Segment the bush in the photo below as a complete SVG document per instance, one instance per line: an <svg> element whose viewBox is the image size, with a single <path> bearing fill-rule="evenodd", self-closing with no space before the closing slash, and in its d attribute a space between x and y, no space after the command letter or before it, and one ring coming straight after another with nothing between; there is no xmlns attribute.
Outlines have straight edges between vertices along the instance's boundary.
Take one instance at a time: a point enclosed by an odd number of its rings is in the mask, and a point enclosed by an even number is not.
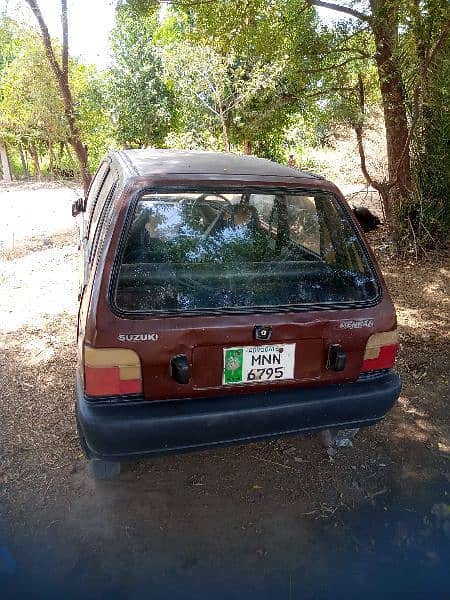
<svg viewBox="0 0 450 600"><path fill-rule="evenodd" d="M446 244L450 236L450 87L450 43L434 65L424 96L421 118L412 147L412 167L415 188L413 200L409 203L398 207L397 216L401 225L401 232L403 240L403 250L414 247L419 252Z"/></svg>
<svg viewBox="0 0 450 600"><path fill-rule="evenodd" d="M447 244L450 230L450 214L447 197L434 197L427 195L422 195L419 190L412 198L396 204L394 209L395 220L398 225L397 240L397 247L401 254L413 254L417 255L424 254L428 250L442 247Z"/></svg>

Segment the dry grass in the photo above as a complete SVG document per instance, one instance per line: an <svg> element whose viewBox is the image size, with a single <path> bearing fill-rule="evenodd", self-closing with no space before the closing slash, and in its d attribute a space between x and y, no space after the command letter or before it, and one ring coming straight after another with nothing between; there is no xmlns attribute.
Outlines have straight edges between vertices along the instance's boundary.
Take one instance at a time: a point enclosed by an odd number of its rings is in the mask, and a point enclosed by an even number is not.
<svg viewBox="0 0 450 600"><path fill-rule="evenodd" d="M318 172L332 181L337 182L345 194L350 193L364 187L366 183L361 171L355 134L350 128L340 127L335 130L334 136L329 140L329 145L321 148L309 148L302 153L302 158L305 163L311 162L317 165ZM387 177L386 166L387 162L386 149L384 141L385 135L383 120L381 115L374 113L364 131L364 142L367 166L369 172L373 178L382 181Z"/></svg>

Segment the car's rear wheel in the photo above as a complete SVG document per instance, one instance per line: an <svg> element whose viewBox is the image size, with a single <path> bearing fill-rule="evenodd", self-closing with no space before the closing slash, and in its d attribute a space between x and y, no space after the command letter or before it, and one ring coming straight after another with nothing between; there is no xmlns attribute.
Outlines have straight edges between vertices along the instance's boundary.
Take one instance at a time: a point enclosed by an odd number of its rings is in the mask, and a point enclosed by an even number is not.
<svg viewBox="0 0 450 600"><path fill-rule="evenodd" d="M121 462L102 460L93 458L89 460L89 469L93 477L98 480L105 480L110 479L120 474L121 468Z"/></svg>
<svg viewBox="0 0 450 600"><path fill-rule="evenodd" d="M90 459L90 452L83 433L80 426L78 419L77 417L76 420L76 424L78 437L80 446L86 458Z"/></svg>
<svg viewBox="0 0 450 600"><path fill-rule="evenodd" d="M110 479L120 474L121 468L121 463L116 461L110 461L94 458L93 459L78 421L78 418L76 421L79 440L80 445L86 458L88 459L89 469L92 476L98 480L105 480Z"/></svg>

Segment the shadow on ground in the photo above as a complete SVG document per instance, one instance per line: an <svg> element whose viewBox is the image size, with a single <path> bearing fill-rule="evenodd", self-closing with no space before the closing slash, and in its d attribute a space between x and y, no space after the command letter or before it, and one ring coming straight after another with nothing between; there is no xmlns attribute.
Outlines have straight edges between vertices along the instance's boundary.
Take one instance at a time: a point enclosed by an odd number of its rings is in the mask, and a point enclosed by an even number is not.
<svg viewBox="0 0 450 600"><path fill-rule="evenodd" d="M175 456L168 456L128 465L117 479L109 482L93 482L77 444L73 409L74 393L73 377L75 354L75 316L64 313L49 318L40 329L25 327L7 336L3 357L8 368L0 373L2 438L1 443L1 547L16 564L0 553L0 597L48 597L177 598L335 598L374 597L445 598L448 587L448 520L446 516L448 481L446 457L439 447L445 433L447 414L442 398L441 370L433 368L431 388L429 380L416 380L408 371L401 401L384 423L359 433L352 448L341 449L332 463L315 437L299 437ZM421 343L420 335L411 328L411 343L405 350Z"/></svg>

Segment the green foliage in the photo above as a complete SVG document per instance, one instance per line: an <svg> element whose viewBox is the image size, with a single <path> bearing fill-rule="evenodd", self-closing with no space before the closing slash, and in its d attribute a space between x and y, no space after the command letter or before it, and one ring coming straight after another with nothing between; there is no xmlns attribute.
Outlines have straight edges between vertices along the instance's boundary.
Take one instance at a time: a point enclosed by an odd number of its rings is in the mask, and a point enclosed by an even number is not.
<svg viewBox="0 0 450 600"><path fill-rule="evenodd" d="M231 142L241 150L243 142L249 142L256 154L271 158L283 156L282 140L284 130L292 114L298 111L306 81L304 70L309 60L306 48L318 47L313 10L306 10L302 0L247 0L243 2L235 0L208 4L201 3L178 9L188 15L190 26L187 36L196 47L209 47L228 67L222 71L223 82L235 97L239 92L235 88L247 89L245 100L229 112L226 123Z"/></svg>
<svg viewBox="0 0 450 600"><path fill-rule="evenodd" d="M122 7L117 10L116 25L111 38L112 47L115 64L110 73L108 85L108 97L112 119L116 129L116 139L121 146L145 146L149 145L162 146L166 136L174 125L175 117L173 94L164 82L162 64L160 54L152 40L158 25L156 16L142 17L138 21L129 9Z"/></svg>
<svg viewBox="0 0 450 600"><path fill-rule="evenodd" d="M109 107L105 93L107 85L107 75L99 72L92 66L87 66L80 63L71 63L71 81L80 131L83 142L87 145L89 166L91 173L95 171L101 159L108 150L116 145L114 128L109 118Z"/></svg>
<svg viewBox="0 0 450 600"><path fill-rule="evenodd" d="M54 78L42 49L41 41L35 32L21 32L15 41L18 50L15 56L4 69L1 75L1 92L0 119L11 139L39 140L43 139L56 140L65 139L67 135L62 101Z"/></svg>
<svg viewBox="0 0 450 600"><path fill-rule="evenodd" d="M231 52L224 56L215 51L211 46L193 45L190 41L169 45L165 52L165 66L167 75L180 97L185 108L185 120L188 124L194 118L214 128L217 133L222 130L225 146L228 142L229 130L240 142L249 135L249 121L266 123L265 115L258 109L273 93L283 67L282 63L269 65L256 61L252 64L246 63L238 56Z"/></svg>
<svg viewBox="0 0 450 600"><path fill-rule="evenodd" d="M448 0L379 0L380 11L368 22L344 17L337 23L325 26L305 0L222 0L215 2L169 2L163 20L156 0L121 0L117 3L116 24L111 37L114 66L104 74L75 60L70 60L70 77L75 103L75 116L93 168L107 149L116 146L161 146L216 150L230 147L233 151L251 151L257 155L285 162L291 153L304 165L308 148L330 145L335 132L352 129L364 138L374 112L381 114L380 80L375 58L374 24L382 25L394 53L389 61L404 93L409 122L419 124L411 133L411 159L414 187L409 198L400 198L394 210L402 248L425 248L449 237L449 225L450 45L448 37L436 58L429 66L428 57L448 18ZM18 148L36 149L46 170L55 160L59 167L72 168L65 148L68 132L60 96L36 32L5 18L0 21L0 136L12 146L12 164L17 173L22 168ZM353 6L373 7L374 3L357 3Z"/></svg>
<svg viewBox="0 0 450 600"><path fill-rule="evenodd" d="M0 24L0 75L4 70L12 61L16 55L18 50L18 46L16 42L17 37L20 31L20 28L15 21L4 16Z"/></svg>
<svg viewBox="0 0 450 600"><path fill-rule="evenodd" d="M413 133L411 148L411 161L414 180L414 189L410 202L401 202L396 209L400 232L400 251L419 253L448 242L450 235L450 42L448 37L432 63L423 83L421 80L426 57L437 40L448 17L448 2L444 0L425 0L421 3L409 2L403 18L405 25L401 42L401 62L403 71L409 110L412 119L417 108L419 114L416 128ZM419 104L415 106L414 98L417 91L417 86L420 86Z"/></svg>
<svg viewBox="0 0 450 600"><path fill-rule="evenodd" d="M19 154L14 146L8 145L8 155L11 171L13 173L18 177L24 177L25 175L21 162Z"/></svg>
<svg viewBox="0 0 450 600"><path fill-rule="evenodd" d="M67 173L73 172L74 168L65 148L68 138L68 129L60 92L44 51L41 39L35 30L21 26L9 19L3 19L0 25L0 136L9 143L13 171L18 176L24 175L18 151L19 145L24 153L36 151L43 172L49 172L51 162L52 168ZM74 100L75 114L81 132L83 143L87 145L90 167L95 169L102 155L114 144L112 127L108 115L104 92L105 86L104 76L99 74L93 66L87 66L71 58L69 65L69 74ZM52 148L50 158L49 144ZM58 43L54 43L58 50Z"/></svg>
<svg viewBox="0 0 450 600"><path fill-rule="evenodd" d="M178 148L189 150L198 150L221 151L223 148L223 144L221 138L217 136L214 132L205 128L198 126L198 124L192 123L193 128L191 130L184 127L177 131L170 132L167 136L165 142L166 147L171 148Z"/></svg>
<svg viewBox="0 0 450 600"><path fill-rule="evenodd" d="M402 226L401 250L426 250L437 245L448 243L450 235L450 71L450 47L448 43L445 50L434 65L425 93L420 124L414 137L412 162L415 185L415 191L412 201L401 205L398 212Z"/></svg>

